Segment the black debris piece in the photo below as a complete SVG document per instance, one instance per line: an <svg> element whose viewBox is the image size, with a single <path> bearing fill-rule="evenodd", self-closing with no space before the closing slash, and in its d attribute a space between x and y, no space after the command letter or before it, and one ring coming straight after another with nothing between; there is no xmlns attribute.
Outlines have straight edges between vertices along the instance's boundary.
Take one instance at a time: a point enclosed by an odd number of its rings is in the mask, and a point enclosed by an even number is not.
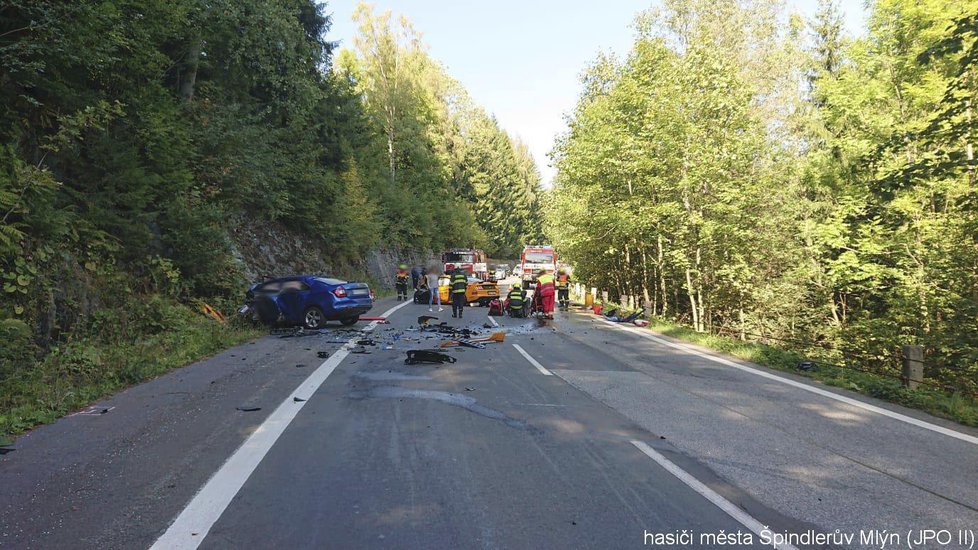
<svg viewBox="0 0 978 550"><path fill-rule="evenodd" d="M405 363L410 365L422 363L455 363L457 359L439 350L411 350L406 352L407 356Z"/></svg>
<svg viewBox="0 0 978 550"><path fill-rule="evenodd" d="M9 447L0 447L0 455L4 455L8 453L13 452L17 449Z"/></svg>
<svg viewBox="0 0 978 550"><path fill-rule="evenodd" d="M475 388L471 387L465 387L465 391L475 391Z"/></svg>
<svg viewBox="0 0 978 550"><path fill-rule="evenodd" d="M809 371L813 369L814 365L812 362L808 361L798 362L797 369L805 371Z"/></svg>
<svg viewBox="0 0 978 550"><path fill-rule="evenodd" d="M350 353L357 354L370 354L370 352L366 350L367 349L362 346L355 347L357 348L352 349Z"/></svg>
<svg viewBox="0 0 978 550"><path fill-rule="evenodd" d="M484 328L488 329L492 329L493 327L492 325L488 323L484 323L482 326Z"/></svg>
<svg viewBox="0 0 978 550"><path fill-rule="evenodd" d="M295 368L303 368L307 366L304 364L297 364L296 363Z"/></svg>
<svg viewBox="0 0 978 550"><path fill-rule="evenodd" d="M235 408L237 409L237 410L245 412L252 412L261 410L261 407L253 406L240 406Z"/></svg>
<svg viewBox="0 0 978 550"><path fill-rule="evenodd" d="M331 354L327 351L320 351L317 353L317 357L322 358L328 358L330 355Z"/></svg>
<svg viewBox="0 0 978 550"><path fill-rule="evenodd" d="M432 320L437 320L439 317L423 315L417 318L418 324L423 327L427 327Z"/></svg>
<svg viewBox="0 0 978 550"><path fill-rule="evenodd" d="M360 346L371 346L376 345L375 341L371 339L363 339L356 342L356 344Z"/></svg>
<svg viewBox="0 0 978 550"><path fill-rule="evenodd" d="M487 347L484 343L463 339L458 341L459 346L467 347L479 349L484 349Z"/></svg>
<svg viewBox="0 0 978 550"><path fill-rule="evenodd" d="M302 398L296 397L294 397L293 400L293 402L299 403L297 402L303 402L307 400Z"/></svg>

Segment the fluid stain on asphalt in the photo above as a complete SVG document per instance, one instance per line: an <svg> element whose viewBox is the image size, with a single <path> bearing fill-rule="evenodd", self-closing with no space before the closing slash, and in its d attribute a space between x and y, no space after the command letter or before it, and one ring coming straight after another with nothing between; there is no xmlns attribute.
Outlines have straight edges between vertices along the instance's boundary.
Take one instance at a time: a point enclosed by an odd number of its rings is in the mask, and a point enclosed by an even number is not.
<svg viewBox="0 0 978 550"><path fill-rule="evenodd" d="M430 380L431 378L426 376L407 374L396 372L375 372L359 372L354 374L353 377L373 381L401 381L424 380Z"/></svg>
<svg viewBox="0 0 978 550"><path fill-rule="evenodd" d="M449 392L429 390L420 390L389 386L380 386L367 391L365 396L373 398L405 398L434 400L462 408L479 415L492 419L501 421L510 427L523 430L527 429L526 423L520 420L514 419L499 411L479 404L474 398Z"/></svg>

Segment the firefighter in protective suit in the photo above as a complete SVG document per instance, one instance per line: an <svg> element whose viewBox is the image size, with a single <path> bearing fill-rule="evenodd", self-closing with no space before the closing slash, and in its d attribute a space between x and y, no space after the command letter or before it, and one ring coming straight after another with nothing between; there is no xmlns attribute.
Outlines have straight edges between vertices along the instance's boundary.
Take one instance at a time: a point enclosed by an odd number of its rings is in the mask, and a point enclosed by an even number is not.
<svg viewBox="0 0 978 550"><path fill-rule="evenodd" d="M569 274L566 273L565 269L561 268L558 272L555 283L557 294L558 307L562 310L567 311L570 303L569 296L569 291L571 279Z"/></svg>
<svg viewBox="0 0 978 550"><path fill-rule="evenodd" d="M468 278L465 271L461 268L456 268L452 275L450 282L450 288L452 303L453 317L461 318L466 301L466 291L468 283Z"/></svg>
<svg viewBox="0 0 978 550"><path fill-rule="evenodd" d="M397 301L407 300L407 291L410 275L405 264L400 264L395 279L395 286L397 294Z"/></svg>
<svg viewBox="0 0 978 550"><path fill-rule="evenodd" d="M506 308L510 317L526 317L526 293L521 288L520 284L517 282L512 287L506 299Z"/></svg>

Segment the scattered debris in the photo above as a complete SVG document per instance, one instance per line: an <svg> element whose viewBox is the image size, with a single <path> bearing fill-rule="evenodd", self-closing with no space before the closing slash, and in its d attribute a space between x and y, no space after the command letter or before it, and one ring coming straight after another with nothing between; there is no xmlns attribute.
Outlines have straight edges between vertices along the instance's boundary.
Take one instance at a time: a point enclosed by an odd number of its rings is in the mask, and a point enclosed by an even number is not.
<svg viewBox="0 0 978 550"><path fill-rule="evenodd" d="M383 349L387 350L391 350L395 348L391 345L385 345Z"/></svg>
<svg viewBox="0 0 978 550"><path fill-rule="evenodd" d="M373 346L377 344L374 340L367 338L369 339L365 339L359 340L355 343L360 346Z"/></svg>
<svg viewBox="0 0 978 550"><path fill-rule="evenodd" d="M238 410L244 412L252 412L261 410L261 407L253 406L240 406L235 408Z"/></svg>
<svg viewBox="0 0 978 550"><path fill-rule="evenodd" d="M297 397L293 397L293 402L297 403L300 402L304 402L307 400L302 398Z"/></svg>
<svg viewBox="0 0 978 550"><path fill-rule="evenodd" d="M326 351L320 351L317 353L317 357L320 358L327 358L330 356L330 352Z"/></svg>
<svg viewBox="0 0 978 550"><path fill-rule="evenodd" d="M103 415L109 412L116 407L104 407L90 406L90 407L74 413L68 416L98 416Z"/></svg>
<svg viewBox="0 0 978 550"><path fill-rule="evenodd" d="M475 391L475 388L471 387L465 387L465 391Z"/></svg>
<svg viewBox="0 0 978 550"><path fill-rule="evenodd" d="M430 321L439 319L437 318L439 317L423 315L417 318L418 324L422 327L428 327L430 322Z"/></svg>
<svg viewBox="0 0 978 550"><path fill-rule="evenodd" d="M494 328L492 327L494 326L489 323L485 323L481 326L484 328L489 329Z"/></svg>
<svg viewBox="0 0 978 550"><path fill-rule="evenodd" d="M438 350L408 350L405 364L432 363L455 363L457 359Z"/></svg>
<svg viewBox="0 0 978 550"><path fill-rule="evenodd" d="M297 364L296 363L295 368L303 368L307 366L304 364Z"/></svg>
<svg viewBox="0 0 978 550"><path fill-rule="evenodd" d="M484 343L466 339L462 339L455 341L448 341L440 343L440 347L461 346L480 349L484 349L486 346Z"/></svg>
<svg viewBox="0 0 978 550"><path fill-rule="evenodd" d="M370 352L366 350L366 348L362 346L358 346L350 351L350 353L357 354L370 354Z"/></svg>

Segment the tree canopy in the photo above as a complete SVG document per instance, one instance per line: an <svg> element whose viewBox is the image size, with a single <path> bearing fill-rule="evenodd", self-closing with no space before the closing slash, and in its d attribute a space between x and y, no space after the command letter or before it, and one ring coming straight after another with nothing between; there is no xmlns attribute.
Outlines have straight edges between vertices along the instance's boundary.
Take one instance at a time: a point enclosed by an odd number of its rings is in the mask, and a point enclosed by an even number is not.
<svg viewBox="0 0 978 550"><path fill-rule="evenodd" d="M824 0L812 22L786 15L777 0L666 0L661 9L644 12L636 20L636 38L628 56L620 60L601 55L584 73L581 98L552 154L559 172L545 227L582 278L617 295L643 295L657 315L685 321L696 328L828 344L874 364L874 358L891 358L900 344L924 344L933 360L928 375L974 391L978 386L978 268L973 147L977 2L880 0L870 3L868 35L855 39L844 35L837 5Z"/></svg>

